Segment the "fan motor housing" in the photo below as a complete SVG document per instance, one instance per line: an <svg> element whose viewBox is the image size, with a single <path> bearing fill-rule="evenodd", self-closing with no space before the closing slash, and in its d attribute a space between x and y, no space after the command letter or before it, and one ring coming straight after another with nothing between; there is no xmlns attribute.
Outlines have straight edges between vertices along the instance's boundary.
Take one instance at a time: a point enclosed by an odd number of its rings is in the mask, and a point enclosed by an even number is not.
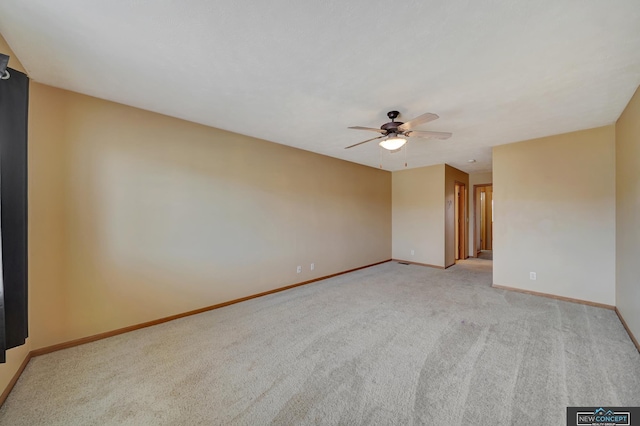
<svg viewBox="0 0 640 426"><path fill-rule="evenodd" d="M381 126L381 129L386 131L391 132L397 133L396 131L398 127L405 123L401 122L398 122L392 121Z"/></svg>

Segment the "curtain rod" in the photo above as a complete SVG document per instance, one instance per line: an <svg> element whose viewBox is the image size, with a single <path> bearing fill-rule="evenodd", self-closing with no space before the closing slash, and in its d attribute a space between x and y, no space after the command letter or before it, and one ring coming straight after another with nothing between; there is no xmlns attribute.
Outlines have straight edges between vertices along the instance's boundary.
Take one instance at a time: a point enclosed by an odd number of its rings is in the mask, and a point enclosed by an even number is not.
<svg viewBox="0 0 640 426"><path fill-rule="evenodd" d="M8 70L5 68L7 68L10 57L9 56L4 54L0 54L0 79L5 80L9 79L10 78L10 74Z"/></svg>

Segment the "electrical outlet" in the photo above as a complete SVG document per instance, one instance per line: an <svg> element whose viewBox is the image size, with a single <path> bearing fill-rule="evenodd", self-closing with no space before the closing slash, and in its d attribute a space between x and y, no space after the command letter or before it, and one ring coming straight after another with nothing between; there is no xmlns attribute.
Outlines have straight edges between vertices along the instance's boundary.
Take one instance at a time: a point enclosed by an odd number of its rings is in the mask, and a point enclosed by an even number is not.
<svg viewBox="0 0 640 426"><path fill-rule="evenodd" d="M415 255L415 249L414 251L412 248L411 253L412 256Z"/></svg>
<svg viewBox="0 0 640 426"><path fill-rule="evenodd" d="M297 273L301 273L302 269L302 268L301 266L297 266Z"/></svg>
<svg viewBox="0 0 640 426"><path fill-rule="evenodd" d="M530 280L535 280L537 279L537 275L536 272L530 272Z"/></svg>
<svg viewBox="0 0 640 426"><path fill-rule="evenodd" d="M312 272L315 268L315 265L316 264L312 263L310 265L310 269Z"/></svg>

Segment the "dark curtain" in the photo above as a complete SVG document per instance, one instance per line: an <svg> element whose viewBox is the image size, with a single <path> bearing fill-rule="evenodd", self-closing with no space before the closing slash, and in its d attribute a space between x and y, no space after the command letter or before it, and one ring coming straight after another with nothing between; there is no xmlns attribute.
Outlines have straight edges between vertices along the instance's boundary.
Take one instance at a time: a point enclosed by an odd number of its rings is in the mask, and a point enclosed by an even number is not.
<svg viewBox="0 0 640 426"><path fill-rule="evenodd" d="M18 71L9 68L10 78L6 80L0 80L0 221L2 276L0 292L0 362L6 362L6 350L24 344L28 334L27 289L27 128L29 85L29 77Z"/></svg>

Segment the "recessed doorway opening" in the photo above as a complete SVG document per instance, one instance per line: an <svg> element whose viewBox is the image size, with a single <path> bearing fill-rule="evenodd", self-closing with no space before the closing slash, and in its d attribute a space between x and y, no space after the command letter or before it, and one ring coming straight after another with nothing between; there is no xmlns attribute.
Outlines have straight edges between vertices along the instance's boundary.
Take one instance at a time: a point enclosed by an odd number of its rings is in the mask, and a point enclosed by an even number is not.
<svg viewBox="0 0 640 426"><path fill-rule="evenodd" d="M492 184L474 185L474 248L473 252L477 258L492 260L493 242L493 193Z"/></svg>

